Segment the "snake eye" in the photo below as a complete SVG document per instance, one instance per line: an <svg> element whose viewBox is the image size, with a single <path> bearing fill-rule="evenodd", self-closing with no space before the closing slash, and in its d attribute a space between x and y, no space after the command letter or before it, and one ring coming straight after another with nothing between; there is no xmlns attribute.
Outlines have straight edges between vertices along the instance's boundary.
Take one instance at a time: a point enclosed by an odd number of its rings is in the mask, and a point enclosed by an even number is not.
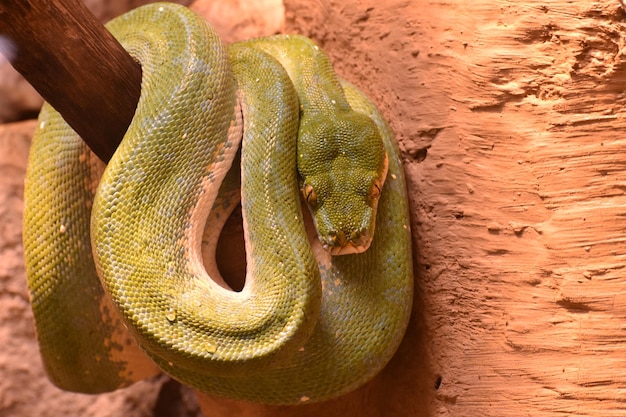
<svg viewBox="0 0 626 417"><path fill-rule="evenodd" d="M315 191L311 185L309 184L305 184L302 190L303 195L309 206L313 208L317 206L317 196Z"/></svg>
<svg viewBox="0 0 626 417"><path fill-rule="evenodd" d="M382 184L380 180L378 179L374 179L374 180L371 187L369 196L371 200L375 200L380 197L380 196L382 189Z"/></svg>

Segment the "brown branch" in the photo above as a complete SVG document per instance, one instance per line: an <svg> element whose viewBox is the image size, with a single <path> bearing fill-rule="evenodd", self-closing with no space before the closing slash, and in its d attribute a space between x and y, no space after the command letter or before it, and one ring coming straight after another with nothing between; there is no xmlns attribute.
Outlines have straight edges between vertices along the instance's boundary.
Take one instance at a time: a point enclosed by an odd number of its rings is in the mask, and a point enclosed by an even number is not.
<svg viewBox="0 0 626 417"><path fill-rule="evenodd" d="M80 0L3 0L0 4L0 36L6 37L14 47L14 53L10 60L12 64L81 136L98 157L104 161L109 160L124 134L134 114L140 92L141 68L104 27L89 11Z"/></svg>

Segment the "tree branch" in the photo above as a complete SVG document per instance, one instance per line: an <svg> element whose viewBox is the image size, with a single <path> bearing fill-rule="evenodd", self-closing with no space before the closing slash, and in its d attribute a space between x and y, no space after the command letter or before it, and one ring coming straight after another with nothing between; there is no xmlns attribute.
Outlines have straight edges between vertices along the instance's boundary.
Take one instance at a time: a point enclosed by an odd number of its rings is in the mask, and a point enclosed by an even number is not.
<svg viewBox="0 0 626 417"><path fill-rule="evenodd" d="M107 162L115 151L133 117L140 93L141 75L140 65L132 59L119 43L89 11L80 0L8 0L0 2L0 34L9 44L8 58L12 64L56 110L60 112L69 125L80 135L99 158Z"/></svg>

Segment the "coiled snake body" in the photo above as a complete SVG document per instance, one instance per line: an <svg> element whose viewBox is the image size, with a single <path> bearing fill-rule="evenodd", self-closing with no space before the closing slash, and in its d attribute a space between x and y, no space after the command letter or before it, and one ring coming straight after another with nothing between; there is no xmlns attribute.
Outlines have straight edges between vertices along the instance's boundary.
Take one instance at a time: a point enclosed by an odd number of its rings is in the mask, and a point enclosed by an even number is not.
<svg viewBox="0 0 626 417"><path fill-rule="evenodd" d="M109 29L143 68L142 90L135 117L99 182L103 167L57 113L47 105L42 109L30 156L25 195L24 242L28 278L42 356L50 379L64 389L85 392L102 392L124 386L155 372L151 362L143 359L135 341L160 369L198 390L237 399L278 404L292 404L329 399L360 386L376 374L392 357L406 328L412 300L412 272L406 187L397 148L389 129L377 110L356 88L336 78L325 55L309 40L299 36L278 36L234 44L226 51L209 25L182 6L158 2L135 10L107 24ZM205 224L219 229L233 204L232 170L225 181L243 133L241 168L241 198L246 244L247 276L242 292L231 291L219 275L213 255L203 262L201 257ZM307 235L300 206L299 190L311 208L319 239ZM211 254L220 230L209 231L207 240Z"/></svg>

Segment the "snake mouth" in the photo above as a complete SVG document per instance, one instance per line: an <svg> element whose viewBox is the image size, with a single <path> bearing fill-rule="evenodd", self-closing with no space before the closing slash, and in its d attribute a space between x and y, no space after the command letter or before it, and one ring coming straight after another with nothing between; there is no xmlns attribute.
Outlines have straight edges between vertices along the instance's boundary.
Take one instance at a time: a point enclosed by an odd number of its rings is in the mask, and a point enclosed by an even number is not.
<svg viewBox="0 0 626 417"><path fill-rule="evenodd" d="M363 253L368 249L372 241L371 234L364 230L352 232L349 238L347 238L345 233L341 231L332 232L328 237L320 238L323 248L333 256Z"/></svg>
<svg viewBox="0 0 626 417"><path fill-rule="evenodd" d="M357 254L365 252L369 247L369 245L365 246L358 246L350 243L342 247L332 247L324 246L325 249L333 256L353 254Z"/></svg>

